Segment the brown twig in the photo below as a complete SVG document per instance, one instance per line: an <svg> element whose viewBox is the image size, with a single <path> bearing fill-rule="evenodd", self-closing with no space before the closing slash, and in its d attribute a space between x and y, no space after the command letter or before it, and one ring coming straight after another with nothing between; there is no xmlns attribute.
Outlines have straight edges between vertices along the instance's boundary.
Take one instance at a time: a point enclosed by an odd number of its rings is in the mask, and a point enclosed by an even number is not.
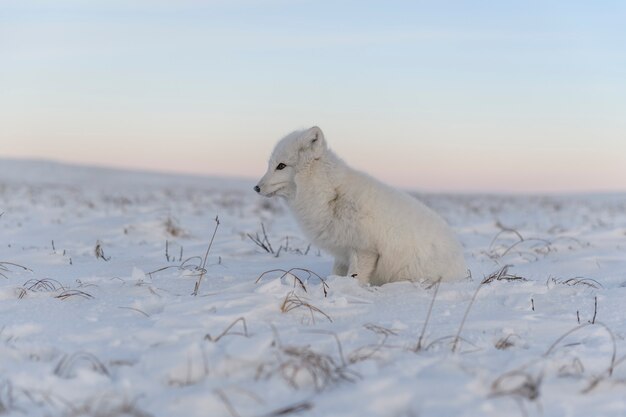
<svg viewBox="0 0 626 417"><path fill-rule="evenodd" d="M233 322L221 333L217 337L213 338L208 332L205 336L205 340L208 340L213 342L217 342L223 337L227 335L239 335L249 337L246 321L244 317L239 317ZM242 322L243 333L237 332L229 332L238 322Z"/></svg>

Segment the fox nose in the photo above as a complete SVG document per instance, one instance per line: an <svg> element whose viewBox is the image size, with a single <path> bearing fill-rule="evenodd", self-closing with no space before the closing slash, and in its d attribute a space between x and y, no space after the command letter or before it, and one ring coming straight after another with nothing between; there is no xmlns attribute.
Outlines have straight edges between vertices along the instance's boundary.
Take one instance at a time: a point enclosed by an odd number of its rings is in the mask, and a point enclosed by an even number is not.
<svg viewBox="0 0 626 417"><path fill-rule="evenodd" d="M258 193L260 193L261 190L259 186L257 185L252 189Z"/></svg>

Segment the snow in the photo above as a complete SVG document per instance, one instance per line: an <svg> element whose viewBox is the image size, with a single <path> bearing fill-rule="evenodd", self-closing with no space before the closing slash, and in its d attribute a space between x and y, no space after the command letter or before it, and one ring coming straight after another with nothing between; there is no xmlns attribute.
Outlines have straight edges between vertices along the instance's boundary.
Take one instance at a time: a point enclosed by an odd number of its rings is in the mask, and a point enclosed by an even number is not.
<svg viewBox="0 0 626 417"><path fill-rule="evenodd" d="M59 416L326 416L613 416L626 415L626 321L626 195L499 196L481 195L419 195L450 222L462 241L472 278L461 282L426 288L406 282L366 288L351 278L330 276L332 259L308 243L281 202L259 198L252 191L250 181L76 167L38 161L0 160L0 349L0 415ZM192 295L218 216L219 223L197 296ZM267 253L246 235L263 237L262 223L275 253ZM481 285L482 280L500 270L501 276ZM436 290L430 322L423 327ZM301 268L290 274L267 270Z"/></svg>

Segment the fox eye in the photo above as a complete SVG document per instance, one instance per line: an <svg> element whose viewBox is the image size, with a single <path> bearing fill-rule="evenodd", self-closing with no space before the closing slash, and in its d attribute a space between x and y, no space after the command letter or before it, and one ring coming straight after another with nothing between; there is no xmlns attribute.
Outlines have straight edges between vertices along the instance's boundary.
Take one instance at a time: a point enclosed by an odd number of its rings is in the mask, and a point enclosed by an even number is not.
<svg viewBox="0 0 626 417"><path fill-rule="evenodd" d="M283 170L286 166L287 165L283 163L279 163L276 168L276 170Z"/></svg>

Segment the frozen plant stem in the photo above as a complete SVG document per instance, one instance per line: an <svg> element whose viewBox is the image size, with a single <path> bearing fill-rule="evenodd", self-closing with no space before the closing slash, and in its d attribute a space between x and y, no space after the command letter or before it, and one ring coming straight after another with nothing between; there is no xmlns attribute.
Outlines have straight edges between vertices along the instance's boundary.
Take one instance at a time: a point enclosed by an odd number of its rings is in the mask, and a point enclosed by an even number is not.
<svg viewBox="0 0 626 417"><path fill-rule="evenodd" d="M593 324L595 324L597 315L597 296L595 296L594 299L594 312L593 317L590 323Z"/></svg>
<svg viewBox="0 0 626 417"><path fill-rule="evenodd" d="M219 218L217 215L215 219L216 224L211 238L206 251L203 261L200 275L195 285L192 295L197 296L199 290L200 284L203 278L206 273L206 264L208 256L210 251L217 231L220 224Z"/></svg>
<svg viewBox="0 0 626 417"><path fill-rule="evenodd" d="M436 283L433 295L424 323L422 330L415 349L415 352L419 352L422 348L422 344L426 329L431 316L435 300L441 283L441 278Z"/></svg>
<svg viewBox="0 0 626 417"><path fill-rule="evenodd" d="M489 277L487 277L481 282L474 293L472 298L466 310L458 330L453 342L452 349L452 353L456 353L458 346L460 338L461 333L467 318L475 300L479 292L483 285Z"/></svg>

